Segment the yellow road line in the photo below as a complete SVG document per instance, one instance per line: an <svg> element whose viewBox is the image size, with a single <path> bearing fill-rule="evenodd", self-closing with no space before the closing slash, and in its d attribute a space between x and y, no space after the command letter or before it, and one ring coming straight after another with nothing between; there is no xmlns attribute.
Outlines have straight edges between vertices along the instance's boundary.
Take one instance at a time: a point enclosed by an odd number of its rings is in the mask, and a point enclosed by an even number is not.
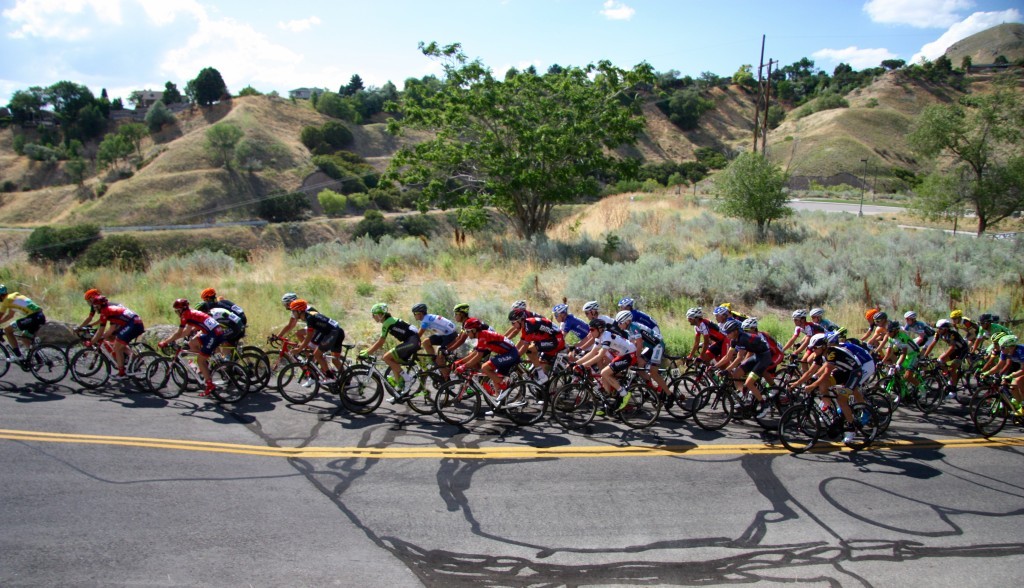
<svg viewBox="0 0 1024 588"><path fill-rule="evenodd" d="M294 448L155 438L55 433L0 429L0 439L21 441L102 445L294 458L340 459L345 458L376 459L541 459L597 457L621 457L712 456L754 454L779 454L788 452L783 446L757 443L655 446L605 446L597 445L546 447L514 446L473 448L455 447L304 447ZM1024 446L1024 437L1013 437L988 439L980 438L896 440L875 443L871 449L881 450ZM814 451L850 451L838 444L822 444Z"/></svg>

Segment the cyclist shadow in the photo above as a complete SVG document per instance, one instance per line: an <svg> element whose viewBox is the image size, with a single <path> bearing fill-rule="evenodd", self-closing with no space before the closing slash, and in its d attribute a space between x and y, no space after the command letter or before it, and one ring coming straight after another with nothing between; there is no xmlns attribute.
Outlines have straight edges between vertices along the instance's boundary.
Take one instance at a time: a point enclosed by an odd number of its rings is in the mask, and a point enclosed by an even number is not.
<svg viewBox="0 0 1024 588"><path fill-rule="evenodd" d="M23 384L17 384L9 382L0 381L0 395L9 397L20 403L46 402L60 400L64 400L66 395L75 392L70 388L60 384L53 385L36 382L31 382Z"/></svg>

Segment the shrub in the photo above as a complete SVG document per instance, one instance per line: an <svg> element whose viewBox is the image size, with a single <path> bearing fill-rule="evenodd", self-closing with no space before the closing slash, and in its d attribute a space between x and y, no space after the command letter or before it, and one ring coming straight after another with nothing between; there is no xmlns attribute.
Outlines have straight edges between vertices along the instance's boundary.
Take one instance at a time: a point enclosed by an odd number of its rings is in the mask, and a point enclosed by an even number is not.
<svg viewBox="0 0 1024 588"><path fill-rule="evenodd" d="M174 115L166 106L162 101L158 101L149 109L145 116L145 122L151 132L158 132L163 126L176 123L176 119Z"/></svg>
<svg viewBox="0 0 1024 588"><path fill-rule="evenodd" d="M348 199L343 195L328 189L324 189L317 195L318 201L326 214L330 217L340 217L346 214L348 206Z"/></svg>
<svg viewBox="0 0 1024 588"><path fill-rule="evenodd" d="M723 154L709 147L702 147L695 150L695 154L697 161L703 164L710 169L722 169L728 165L728 161Z"/></svg>
<svg viewBox="0 0 1024 588"><path fill-rule="evenodd" d="M304 126L300 133L300 140L310 151L314 151L319 146L324 143L324 138L323 133L320 127L312 126Z"/></svg>
<svg viewBox="0 0 1024 588"><path fill-rule="evenodd" d="M36 262L50 262L71 261L79 256L94 243L101 239L99 227L95 225L84 224L61 228L56 228L47 226L39 227L33 231L23 245L23 249L27 252L30 259Z"/></svg>
<svg viewBox="0 0 1024 588"><path fill-rule="evenodd" d="M114 235L103 238L89 247L76 262L76 267L83 268L98 268L102 267L118 269L122 271L133 271L138 272L145 271L149 262L148 253L141 241L130 235Z"/></svg>
<svg viewBox="0 0 1024 588"><path fill-rule="evenodd" d="M364 218L357 223L354 228L353 237L365 236L370 238L375 241L379 241L381 237L386 235L395 236L398 232L397 227L392 223L388 222L380 211L376 210L367 210L364 214Z"/></svg>
<svg viewBox="0 0 1024 588"><path fill-rule="evenodd" d="M311 211L311 207L306 194L301 191L287 194L266 197L256 204L256 214L261 218L270 222L288 222L302 220L308 217Z"/></svg>
<svg viewBox="0 0 1024 588"><path fill-rule="evenodd" d="M223 252L201 249L189 253L163 259L153 264L151 275L160 276L173 274L178 275L187 275L208 276L225 275L235 271L237 264L236 260Z"/></svg>
<svg viewBox="0 0 1024 588"><path fill-rule="evenodd" d="M402 217L398 222L401 228L407 235L428 237L432 234L436 227L436 221L431 217L425 214L413 214Z"/></svg>
<svg viewBox="0 0 1024 588"><path fill-rule="evenodd" d="M641 186L641 190L646 193L650 193L654 192L663 187L657 180L651 178L644 181Z"/></svg>
<svg viewBox="0 0 1024 588"><path fill-rule="evenodd" d="M95 190L95 194L96 198L102 197L107 192L108 188L107 184L103 182L99 182L96 186Z"/></svg>
<svg viewBox="0 0 1024 588"><path fill-rule="evenodd" d="M10 180L5 180L2 185L2 191L5 193L9 193L17 191L17 184Z"/></svg>
<svg viewBox="0 0 1024 588"><path fill-rule="evenodd" d="M25 155L25 147L27 143L27 139L25 135L18 134L14 136L13 141L13 148L16 153L21 156Z"/></svg>
<svg viewBox="0 0 1024 588"><path fill-rule="evenodd" d="M239 263L247 262L249 259L250 250L226 242L211 238L204 238L198 242L185 248L180 254L185 255L198 251L219 252L229 256Z"/></svg>
<svg viewBox="0 0 1024 588"><path fill-rule="evenodd" d="M352 144L354 138L352 133L343 123L336 121L329 121L321 127L322 136L324 141L336 150L340 150Z"/></svg>

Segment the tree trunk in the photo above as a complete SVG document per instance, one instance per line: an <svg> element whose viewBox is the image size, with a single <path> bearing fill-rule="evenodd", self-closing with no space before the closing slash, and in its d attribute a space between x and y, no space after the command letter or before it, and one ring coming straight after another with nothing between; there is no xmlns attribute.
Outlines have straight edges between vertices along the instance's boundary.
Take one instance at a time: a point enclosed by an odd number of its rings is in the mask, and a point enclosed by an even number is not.
<svg viewBox="0 0 1024 588"><path fill-rule="evenodd" d="M987 227L987 218L979 213L978 217L978 221L977 236L980 237L983 235Z"/></svg>

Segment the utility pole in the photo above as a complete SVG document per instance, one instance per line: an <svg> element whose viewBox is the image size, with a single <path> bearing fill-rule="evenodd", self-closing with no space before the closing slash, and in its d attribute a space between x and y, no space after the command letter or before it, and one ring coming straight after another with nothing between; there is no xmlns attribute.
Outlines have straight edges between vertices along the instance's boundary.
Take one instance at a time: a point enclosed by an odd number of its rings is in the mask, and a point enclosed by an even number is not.
<svg viewBox="0 0 1024 588"><path fill-rule="evenodd" d="M768 63L764 64L764 49L766 36L762 35L761 55L758 70L758 96L755 111L753 152L758 152L758 143L760 139L762 155L766 155L768 124L768 113L770 102L771 78L772 64L778 64L778 61L770 59ZM763 72L767 66L767 77Z"/></svg>

